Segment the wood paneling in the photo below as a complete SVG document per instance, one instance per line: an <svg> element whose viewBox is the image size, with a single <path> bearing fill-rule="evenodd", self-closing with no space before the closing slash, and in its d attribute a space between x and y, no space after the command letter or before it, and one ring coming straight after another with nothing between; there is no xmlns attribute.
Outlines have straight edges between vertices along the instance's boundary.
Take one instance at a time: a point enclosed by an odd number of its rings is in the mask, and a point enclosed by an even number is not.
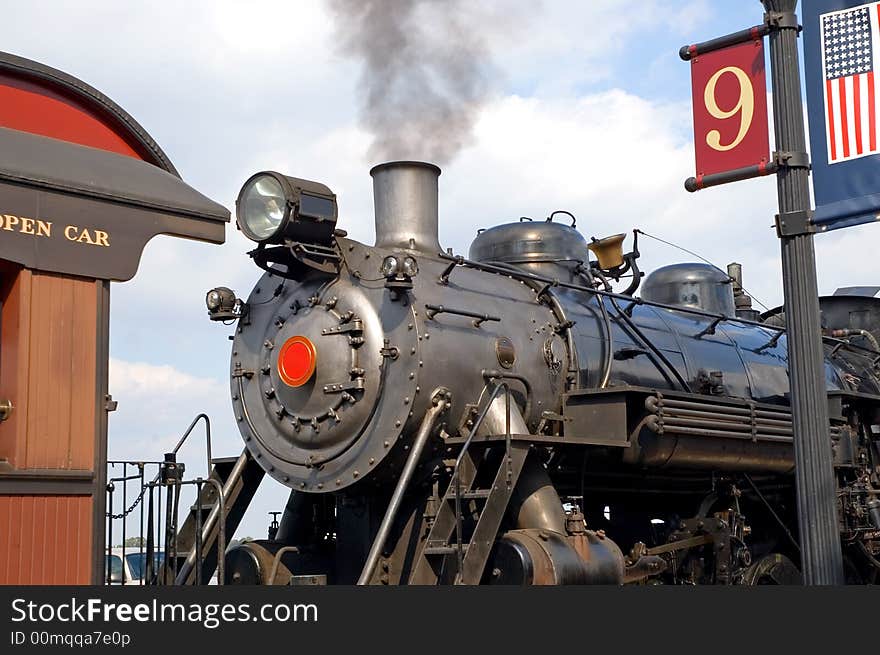
<svg viewBox="0 0 880 655"><path fill-rule="evenodd" d="M92 517L92 499L87 496L0 496L0 584L89 584L91 580Z"/></svg>
<svg viewBox="0 0 880 655"><path fill-rule="evenodd" d="M106 374L106 361L99 372L99 305L105 293L102 282L23 269L0 261L0 398L12 400L14 408L8 421L0 423L0 460L6 460L12 469L67 470L94 471L96 457L97 413L101 405L97 376ZM0 584L89 584L104 566L93 546L94 534L101 534L103 495L86 495L103 488L100 479L93 485L89 484L81 495L41 495L39 490L27 496L24 485L11 487L11 495L0 495ZM15 480L14 470L6 479Z"/></svg>
<svg viewBox="0 0 880 655"><path fill-rule="evenodd" d="M100 282L22 269L11 281L2 273L5 297L0 328L0 397L11 399L15 408L10 419L0 425L0 459L7 459L15 469L73 469L90 470L94 467L97 324L97 306Z"/></svg>

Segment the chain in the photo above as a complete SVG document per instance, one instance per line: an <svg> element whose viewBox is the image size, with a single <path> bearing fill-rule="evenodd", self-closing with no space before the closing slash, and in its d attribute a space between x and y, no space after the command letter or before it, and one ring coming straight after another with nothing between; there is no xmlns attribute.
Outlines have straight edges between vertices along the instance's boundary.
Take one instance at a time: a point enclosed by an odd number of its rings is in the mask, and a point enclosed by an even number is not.
<svg viewBox="0 0 880 655"><path fill-rule="evenodd" d="M141 490L140 494L138 496L133 502L125 511L121 513L115 514L106 513L106 516L114 520L125 518L129 514L139 505L142 500L148 485L144 485Z"/></svg>

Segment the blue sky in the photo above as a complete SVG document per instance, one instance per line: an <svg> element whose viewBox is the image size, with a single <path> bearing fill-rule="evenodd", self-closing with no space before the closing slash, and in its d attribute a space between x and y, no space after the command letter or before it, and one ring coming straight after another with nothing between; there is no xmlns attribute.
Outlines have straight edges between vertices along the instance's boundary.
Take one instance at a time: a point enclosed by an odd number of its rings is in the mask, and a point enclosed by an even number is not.
<svg viewBox="0 0 880 655"><path fill-rule="evenodd" d="M441 181L441 243L464 253L476 229L525 215L543 217L559 207L574 212L586 236L601 236L638 227L688 247L720 265L736 260L744 264L746 286L770 307L782 302L778 242L770 226L775 209L775 184L769 177L690 195L681 186L693 168L689 67L676 55L680 46L760 23L763 12L760 2L743 0L536 2L513 1L465 3L492 54L491 96L480 111L469 146L445 166ZM1 0L0 48L77 75L120 103L155 137L190 184L231 208L241 183L253 172L270 168L326 183L339 195L340 226L367 243L373 238L367 134L358 124L358 64L337 52L333 18L321 2L101 2L97 1L24 3ZM213 416L217 455L237 455L242 445L229 408L227 328L208 322L202 301L206 290L223 283L246 295L259 273L244 254L250 244L230 225L226 245L218 247L159 237L146 246L138 277L111 290L111 390L120 408L110 419L110 451L112 456L153 458L169 447L199 410ZM871 259L880 241L876 227L868 226L817 238L820 291L830 293L838 286L876 282ZM268 511L282 504L287 492L269 480L239 534L264 535ZM640 244L646 269L688 258L678 251L647 241ZM196 473L202 455L195 443L186 452Z"/></svg>

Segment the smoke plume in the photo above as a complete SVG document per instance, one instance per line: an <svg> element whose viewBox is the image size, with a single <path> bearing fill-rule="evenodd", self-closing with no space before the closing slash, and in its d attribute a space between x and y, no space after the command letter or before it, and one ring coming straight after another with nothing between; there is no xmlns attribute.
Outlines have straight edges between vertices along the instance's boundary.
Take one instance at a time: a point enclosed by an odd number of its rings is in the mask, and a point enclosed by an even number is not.
<svg viewBox="0 0 880 655"><path fill-rule="evenodd" d="M336 17L340 51L363 64L359 85L361 124L374 136L368 155L373 162L400 159L426 160L442 164L449 162L471 140L473 127L481 107L488 97L489 48L469 7L475 3L459 0L328 0Z"/></svg>

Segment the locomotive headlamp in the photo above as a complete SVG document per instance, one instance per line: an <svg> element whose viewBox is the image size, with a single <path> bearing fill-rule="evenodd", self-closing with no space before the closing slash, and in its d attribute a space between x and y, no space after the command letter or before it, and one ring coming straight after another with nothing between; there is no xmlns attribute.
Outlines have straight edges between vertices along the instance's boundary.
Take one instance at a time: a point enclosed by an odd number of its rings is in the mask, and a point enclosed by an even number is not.
<svg viewBox="0 0 880 655"><path fill-rule="evenodd" d="M411 278L418 274L418 265L416 259L411 256L406 256L402 259L393 255L389 255L384 258L380 267L380 272L385 278L400 277Z"/></svg>
<svg viewBox="0 0 880 655"><path fill-rule="evenodd" d="M320 183L283 175L272 171L265 171L254 175L246 181L236 201L237 225L249 239L262 244L281 243L288 241L311 244L328 245L332 240L338 213L335 194L327 187Z"/></svg>
<svg viewBox="0 0 880 655"><path fill-rule="evenodd" d="M216 321L222 321L236 319L241 315L243 305L231 289L224 287L217 287L207 292L205 300L210 319Z"/></svg>
<svg viewBox="0 0 880 655"><path fill-rule="evenodd" d="M380 269L380 273L387 278L393 277L397 274L399 263L397 257L390 255L383 259Z"/></svg>
<svg viewBox="0 0 880 655"><path fill-rule="evenodd" d="M390 289L396 294L398 294L412 288L412 277L418 273L418 264L414 257L408 255L403 257L392 255L388 255L382 261L380 268L380 272L386 279L385 286Z"/></svg>
<svg viewBox="0 0 880 655"><path fill-rule="evenodd" d="M410 256L408 256L403 259L402 270L403 274L408 277L412 277L418 274L418 265L416 259Z"/></svg>

